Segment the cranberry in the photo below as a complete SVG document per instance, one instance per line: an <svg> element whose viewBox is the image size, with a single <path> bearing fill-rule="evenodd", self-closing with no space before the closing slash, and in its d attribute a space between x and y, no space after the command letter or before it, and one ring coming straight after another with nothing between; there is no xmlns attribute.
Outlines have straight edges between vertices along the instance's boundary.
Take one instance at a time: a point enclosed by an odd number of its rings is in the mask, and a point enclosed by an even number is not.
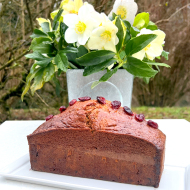
<svg viewBox="0 0 190 190"><path fill-rule="evenodd" d="M133 116L133 113L129 107L125 106L123 108L125 113L126 113L131 116Z"/></svg>
<svg viewBox="0 0 190 190"><path fill-rule="evenodd" d="M119 109L121 105L121 102L119 101L112 101L111 104L112 108L115 109Z"/></svg>
<svg viewBox="0 0 190 190"><path fill-rule="evenodd" d="M46 121L47 121L53 118L54 116L55 115L50 115L46 117Z"/></svg>
<svg viewBox="0 0 190 190"><path fill-rule="evenodd" d="M151 120L150 119L147 123L150 127L154 127L152 128L158 129L158 124L155 122Z"/></svg>
<svg viewBox="0 0 190 190"><path fill-rule="evenodd" d="M91 100L91 97L87 96L78 98L80 101L86 101Z"/></svg>
<svg viewBox="0 0 190 190"><path fill-rule="evenodd" d="M61 106L59 109L60 113L61 113L66 110L66 107L65 106Z"/></svg>
<svg viewBox="0 0 190 190"><path fill-rule="evenodd" d="M106 99L104 97L98 96L97 97L97 101L102 104L106 104Z"/></svg>
<svg viewBox="0 0 190 190"><path fill-rule="evenodd" d="M135 117L137 121L142 122L143 121L145 117L144 114L136 114Z"/></svg>
<svg viewBox="0 0 190 190"><path fill-rule="evenodd" d="M69 104L70 106L74 105L77 101L78 100L74 99L70 101Z"/></svg>

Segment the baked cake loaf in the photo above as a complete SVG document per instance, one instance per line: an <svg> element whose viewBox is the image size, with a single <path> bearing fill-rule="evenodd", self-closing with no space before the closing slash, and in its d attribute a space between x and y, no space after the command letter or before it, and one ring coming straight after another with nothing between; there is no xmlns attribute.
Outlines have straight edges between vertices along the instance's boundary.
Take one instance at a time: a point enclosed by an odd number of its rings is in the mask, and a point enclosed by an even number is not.
<svg viewBox="0 0 190 190"><path fill-rule="evenodd" d="M48 117L47 121L41 125L31 134L27 136L29 145L30 159L32 170L82 177L133 184L158 187L164 166L165 141L166 137L157 127L156 123L144 120L143 114L136 114L126 107L120 107L118 101L110 102L101 97L96 100L90 100L87 98L83 98L78 101L74 100L70 102L70 107L62 109L63 112L57 115Z"/></svg>

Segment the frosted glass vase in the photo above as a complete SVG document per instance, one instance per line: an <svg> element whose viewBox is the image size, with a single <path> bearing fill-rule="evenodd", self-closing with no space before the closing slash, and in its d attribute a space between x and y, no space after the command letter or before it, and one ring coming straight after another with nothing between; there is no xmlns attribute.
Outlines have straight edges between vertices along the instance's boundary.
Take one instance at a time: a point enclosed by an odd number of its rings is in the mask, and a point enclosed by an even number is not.
<svg viewBox="0 0 190 190"><path fill-rule="evenodd" d="M72 70L68 70L66 74L67 78L68 98L70 102L73 99L77 99L84 96L89 96L93 99L97 99L97 96L102 96L111 101L117 100L121 101L122 106L126 106L131 107L132 94L133 84L133 75L132 75L125 70L123 69L119 69L108 81L100 83L100 84L93 89L91 89L91 86L94 81L98 81L106 72L107 71L103 71L96 73L95 73L89 76L83 76L83 69L74 69Z"/></svg>

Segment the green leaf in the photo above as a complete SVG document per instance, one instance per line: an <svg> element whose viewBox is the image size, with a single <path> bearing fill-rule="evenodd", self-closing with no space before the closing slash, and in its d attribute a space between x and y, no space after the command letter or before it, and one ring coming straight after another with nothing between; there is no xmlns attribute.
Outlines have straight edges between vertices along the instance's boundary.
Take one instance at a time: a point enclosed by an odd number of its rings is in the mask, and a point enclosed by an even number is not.
<svg viewBox="0 0 190 190"><path fill-rule="evenodd" d="M47 56L50 57L55 57L57 53L58 52L54 52L52 53L48 53Z"/></svg>
<svg viewBox="0 0 190 190"><path fill-rule="evenodd" d="M115 53L111 51L105 50L97 50L99 51L94 51L86 54L83 56L79 58L77 58L77 63L78 61L79 65L86 66L90 66L99 64L105 61L114 57L115 55Z"/></svg>
<svg viewBox="0 0 190 190"><path fill-rule="evenodd" d="M44 84L43 75L43 69L40 69L36 74L35 79L34 77L34 82L31 87L31 92L33 96L35 92L35 91L42 88Z"/></svg>
<svg viewBox="0 0 190 190"><path fill-rule="evenodd" d="M120 18L118 16L115 23L115 24L118 29L118 30L117 34L116 34L119 40L118 45L117 43L116 48L117 52L121 49L123 41L124 34L123 27L121 22L122 22Z"/></svg>
<svg viewBox="0 0 190 190"><path fill-rule="evenodd" d="M26 79L26 85L23 91L21 97L22 102L24 97L24 96L28 91L30 89L30 85L32 80L35 76L36 74L40 69L41 68L34 69L36 68L31 67L35 70L31 70L33 71L29 73Z"/></svg>
<svg viewBox="0 0 190 190"><path fill-rule="evenodd" d="M81 57L86 54L88 53L88 51L85 47L81 45L82 46L79 46L78 50L77 57Z"/></svg>
<svg viewBox="0 0 190 190"><path fill-rule="evenodd" d="M110 19L112 20L110 21L116 20L114 19L118 16L113 12L112 11L112 15Z"/></svg>
<svg viewBox="0 0 190 190"><path fill-rule="evenodd" d="M117 61L116 59L109 59L111 60L106 60L106 61L100 64L92 66L89 66L85 67L83 74L83 76L87 76L100 71L106 68L111 65Z"/></svg>
<svg viewBox="0 0 190 190"><path fill-rule="evenodd" d="M64 36L66 31L68 28L68 27L65 23L61 22L60 25L60 35L63 36Z"/></svg>
<svg viewBox="0 0 190 190"><path fill-rule="evenodd" d="M59 69L65 72L67 71L69 65L67 57L64 52L60 51L59 51L54 60L55 62L55 63Z"/></svg>
<svg viewBox="0 0 190 190"><path fill-rule="evenodd" d="M122 20L125 26L129 31L131 27L131 25L128 21L124 20Z"/></svg>
<svg viewBox="0 0 190 190"><path fill-rule="evenodd" d="M65 90L63 88L62 90L60 83L58 79L54 76L53 79L52 79L56 86L55 91L57 96L60 97L60 93Z"/></svg>
<svg viewBox="0 0 190 190"><path fill-rule="evenodd" d="M78 49L73 47L67 47L63 49L62 48L61 52L66 53L78 53Z"/></svg>
<svg viewBox="0 0 190 190"><path fill-rule="evenodd" d="M157 68L158 72L160 72L159 66L157 65L154 66Z"/></svg>
<svg viewBox="0 0 190 190"><path fill-rule="evenodd" d="M34 29L33 34L29 37L33 38L44 37L48 37L48 35L42 31L38 29Z"/></svg>
<svg viewBox="0 0 190 190"><path fill-rule="evenodd" d="M99 80L100 81L96 81L92 84L91 89L95 88L96 86L102 82L104 82L108 80L108 79L112 77L113 74L117 72L118 68L117 67L112 70L113 71L108 70L108 72L103 75Z"/></svg>
<svg viewBox="0 0 190 190"><path fill-rule="evenodd" d="M78 53L67 53L68 60L73 63L76 64L74 65L78 67L76 68L82 68L78 63L76 59L88 53L88 51L85 47L81 45L81 46L78 47Z"/></svg>
<svg viewBox="0 0 190 190"><path fill-rule="evenodd" d="M130 33L129 34L127 30L125 36L124 40L124 44L127 44L128 42L131 38Z"/></svg>
<svg viewBox="0 0 190 190"><path fill-rule="evenodd" d="M133 57L128 57L127 63L125 68L128 72L137 77L143 77L141 78L148 77L153 77L159 72L155 70L154 70L146 63L140 60Z"/></svg>
<svg viewBox="0 0 190 190"><path fill-rule="evenodd" d="M37 65L34 63L30 69L30 73L34 73L36 71L36 67ZM39 68L40 67L38 67L38 68Z"/></svg>
<svg viewBox="0 0 190 190"><path fill-rule="evenodd" d="M58 43L57 48L59 50L61 50L63 47L64 39L65 38L61 36Z"/></svg>
<svg viewBox="0 0 190 190"><path fill-rule="evenodd" d="M169 52L167 52L163 50L161 55L167 60L169 59Z"/></svg>
<svg viewBox="0 0 190 190"><path fill-rule="evenodd" d="M132 37L136 37L140 32L141 31L136 28L132 26L131 25L130 32Z"/></svg>
<svg viewBox="0 0 190 190"><path fill-rule="evenodd" d="M53 50L54 52L53 46L49 44L40 44L38 45L33 47L33 51L37 51L41 53L46 53L47 54L52 52Z"/></svg>
<svg viewBox="0 0 190 190"><path fill-rule="evenodd" d="M53 45L49 44L45 44L47 41L48 43L51 42L51 39L42 37L39 38L34 38L32 41L30 48L31 49L34 51L36 51L40 53L47 53L45 54L52 53L54 50Z"/></svg>
<svg viewBox="0 0 190 190"><path fill-rule="evenodd" d="M75 65L70 62L69 63L70 68L74 69L78 69Z"/></svg>
<svg viewBox="0 0 190 190"><path fill-rule="evenodd" d="M143 81L147 84L149 83L150 79L151 78L146 77L142 79L144 80Z"/></svg>
<svg viewBox="0 0 190 190"><path fill-rule="evenodd" d="M57 14L54 18L53 22L52 27L53 30L57 30L57 28L59 25L59 21L63 11L63 9L60 9Z"/></svg>
<svg viewBox="0 0 190 190"><path fill-rule="evenodd" d="M124 41L124 44L128 44L127 43L131 38L130 30L131 26L131 25L128 21L124 20L123 20L122 21L127 29L126 30ZM135 34L137 35L136 32ZM139 30L138 32L140 32ZM132 30L133 30L133 29L132 28Z"/></svg>
<svg viewBox="0 0 190 190"><path fill-rule="evenodd" d="M48 58L44 59L41 61L36 62L35 64L41 66L41 67L45 67L51 62L53 58Z"/></svg>
<svg viewBox="0 0 190 190"><path fill-rule="evenodd" d="M145 62L149 65L162 66L169 68L171 67L167 64L163 63L161 63L149 62Z"/></svg>
<svg viewBox="0 0 190 190"><path fill-rule="evenodd" d="M22 102L24 97L24 96L28 91L30 88L30 84L32 79L31 78L32 74L30 73L29 73L26 79L26 85L23 91L21 97Z"/></svg>
<svg viewBox="0 0 190 190"><path fill-rule="evenodd" d="M125 51L123 51L120 53L120 57L123 61L123 59L126 55Z"/></svg>
<svg viewBox="0 0 190 190"><path fill-rule="evenodd" d="M41 44L43 44L45 42L51 42L51 40L52 39L48 38L48 36L46 37L42 37L34 38L31 43L30 49L34 49L32 48L38 45Z"/></svg>
<svg viewBox="0 0 190 190"><path fill-rule="evenodd" d="M77 54L75 53L69 53L65 54L67 55L69 61L75 64L77 64L77 62L76 58L78 58Z"/></svg>
<svg viewBox="0 0 190 190"><path fill-rule="evenodd" d="M149 22L149 23L147 27L145 28L152 30L158 30L158 28L156 24L150 21Z"/></svg>
<svg viewBox="0 0 190 190"><path fill-rule="evenodd" d="M109 69L108 72L101 77L99 81L104 82L106 82L110 77L111 79L112 75L116 73L118 69L117 67L115 68L114 69L110 71Z"/></svg>
<svg viewBox="0 0 190 190"><path fill-rule="evenodd" d="M139 29L146 28L148 26L149 22L149 13L144 12L142 13L137 14L137 15L134 20L133 26Z"/></svg>
<svg viewBox="0 0 190 190"><path fill-rule="evenodd" d="M43 68L39 68L41 69L39 70L35 73L34 82L32 86L31 87L31 92L33 96L35 94L33 93L37 90L42 88L45 82L47 82L53 78L55 70L54 65L51 63L50 63L46 66L48 67Z"/></svg>
<svg viewBox="0 0 190 190"><path fill-rule="evenodd" d="M55 32L53 31L49 32L47 32L49 36L52 40L55 40L56 36L55 37Z"/></svg>
<svg viewBox="0 0 190 190"><path fill-rule="evenodd" d="M141 35L137 37L130 40L127 44L125 49L126 55L133 55L133 54L138 52L144 48L152 41L157 37L157 35L151 34L147 34L145 35Z"/></svg>
<svg viewBox="0 0 190 190"><path fill-rule="evenodd" d="M41 61L47 58L40 53L38 52L33 52L33 53L25 55L26 58L35 59L33 60Z"/></svg>
<svg viewBox="0 0 190 190"><path fill-rule="evenodd" d="M46 82L50 81L53 77L55 71L55 67L54 67L53 63L49 63L47 67L44 68L43 74L43 78L44 82Z"/></svg>
<svg viewBox="0 0 190 190"><path fill-rule="evenodd" d="M50 27L49 22L44 22L42 23L41 24L41 25L43 32L48 33L46 32L50 32Z"/></svg>

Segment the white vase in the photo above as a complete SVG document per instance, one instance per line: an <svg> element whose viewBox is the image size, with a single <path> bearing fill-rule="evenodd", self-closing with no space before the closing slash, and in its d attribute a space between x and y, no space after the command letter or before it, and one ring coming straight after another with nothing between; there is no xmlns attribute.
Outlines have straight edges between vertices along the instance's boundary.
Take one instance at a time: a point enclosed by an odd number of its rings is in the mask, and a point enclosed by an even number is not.
<svg viewBox="0 0 190 190"><path fill-rule="evenodd" d="M112 101L116 100L120 101L122 106L126 106L131 107L132 94L133 84L133 75L132 75L125 70L123 69L119 69L108 81L100 83L100 84L93 89L91 89L91 86L94 81L98 81L106 72L105 70L88 76L83 77L83 69L71 69L73 70L68 70L66 74L67 78L68 98L70 102L73 99L77 99L84 96L89 96L93 99L97 99L97 96L102 96L108 100Z"/></svg>

